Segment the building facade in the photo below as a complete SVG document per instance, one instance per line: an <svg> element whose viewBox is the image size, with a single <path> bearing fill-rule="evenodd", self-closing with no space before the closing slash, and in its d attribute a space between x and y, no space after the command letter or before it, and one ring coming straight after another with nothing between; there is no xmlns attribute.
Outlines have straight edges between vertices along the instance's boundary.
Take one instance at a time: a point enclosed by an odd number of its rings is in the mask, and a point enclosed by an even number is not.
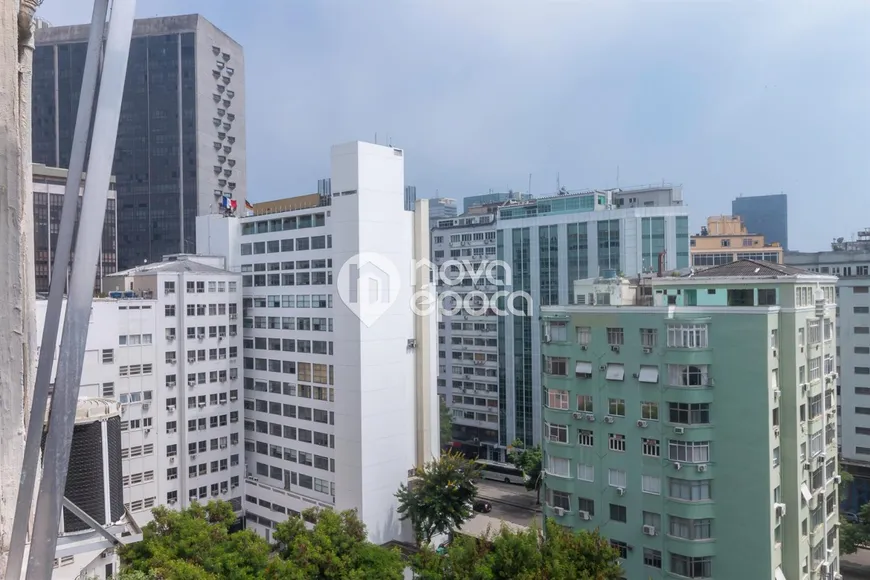
<svg viewBox="0 0 870 580"><path fill-rule="evenodd" d="M733 200L731 215L741 217L748 231L762 235L768 244L777 243L787 250L788 246L788 203L786 194L769 195L746 197L739 197Z"/></svg>
<svg viewBox="0 0 870 580"><path fill-rule="evenodd" d="M834 277L757 261L738 261L690 275L634 280L615 278L578 281L576 293L587 296L586 304L543 308L545 514L574 529L599 529L620 551L627 578L802 578L826 580L838 573L838 504L834 354L836 350Z"/></svg>
<svg viewBox="0 0 870 580"><path fill-rule="evenodd" d="M406 184L404 192L404 205L405 211L413 211L415 207L417 197L416 188L415 186L407 185Z"/></svg>
<svg viewBox="0 0 870 580"><path fill-rule="evenodd" d="M870 231L859 232L857 241L845 241L841 238L833 243L831 251L817 252L790 252L785 255L785 263L820 273L837 275L838 315L837 333L838 343L836 366L839 377L837 389L840 438L840 458L844 468L854 476L842 506L843 510L858 513L861 506L870 501L870 369L870 276Z"/></svg>
<svg viewBox="0 0 870 580"><path fill-rule="evenodd" d="M499 371L499 445L504 449L517 438L528 446L541 442L541 329L536 322L540 307L572 303L573 282L609 270L629 275L666 269L683 269L689 266L688 210L682 205L681 188L666 186L626 190L596 191L558 196L508 204L498 208L496 255L509 279L505 280L505 292L525 292L531 299L518 301L516 305L525 315L497 316L497 331Z"/></svg>
<svg viewBox="0 0 870 580"><path fill-rule="evenodd" d="M32 164L34 232L35 288L36 294L49 294L54 258L59 230L68 170L36 164ZM101 292L102 277L117 271L117 205L114 178L110 183L104 221L102 241L94 288L95 293ZM79 193L75 230L77 230L84 181Z"/></svg>
<svg viewBox="0 0 870 580"><path fill-rule="evenodd" d="M429 216L433 223L437 220L447 218L452 218L458 215L456 200L451 198L434 198L429 200Z"/></svg>
<svg viewBox="0 0 870 580"><path fill-rule="evenodd" d="M235 198L239 207L244 207L246 186L244 56L241 46L198 14L137 20L134 26L113 167L117 188L119 269L160 261L164 255L194 251L196 215L219 213L223 196ZM39 28L36 33L33 87L33 161L50 166L68 168L90 25Z"/></svg>
<svg viewBox="0 0 870 580"><path fill-rule="evenodd" d="M404 153L401 149L357 142L332 147L331 196L321 197L318 203L266 214L256 214L243 219L201 216L198 241L199 251L228 253L241 272L244 298L244 382L246 473L245 508L248 526L269 539L276 524L313 506L357 510L373 542L412 538L411 529L397 519L395 491L409 478L408 470L438 454L438 400L434 385L437 371L434 344L438 337L435 316L416 316L409 305L414 290L424 290L429 278L412 267L412 260L429 257L429 223L425 200L418 201L414 212L404 211ZM371 317L370 302L384 307Z"/></svg>
<svg viewBox="0 0 870 580"><path fill-rule="evenodd" d="M498 324L496 312L488 307L478 315L457 314L443 317L439 323L439 358L438 393L451 412L453 427L452 441L470 454L499 461L504 460L504 449L499 444L499 389L497 332ZM499 287L492 284L491 276L501 276L490 268L496 257L496 214L471 215L464 214L458 217L437 220L432 236L433 263L439 274L437 278L439 295L452 303L448 307L474 293L469 304L478 310L485 300L488 304ZM452 276L462 278L454 283ZM468 267L459 263L468 262Z"/></svg>
<svg viewBox="0 0 870 580"><path fill-rule="evenodd" d="M511 190L507 192L492 192L485 194L465 197L463 201L463 212L467 212L476 207L502 203L510 201L522 201L532 199L532 194L521 192L516 192Z"/></svg>
<svg viewBox="0 0 870 580"><path fill-rule="evenodd" d="M767 244L763 235L749 233L740 216L715 216L707 218L707 225L701 229L701 234L691 236L690 242L691 248L692 266L703 267L720 265L743 259L747 259L782 264L784 251L778 243Z"/></svg>

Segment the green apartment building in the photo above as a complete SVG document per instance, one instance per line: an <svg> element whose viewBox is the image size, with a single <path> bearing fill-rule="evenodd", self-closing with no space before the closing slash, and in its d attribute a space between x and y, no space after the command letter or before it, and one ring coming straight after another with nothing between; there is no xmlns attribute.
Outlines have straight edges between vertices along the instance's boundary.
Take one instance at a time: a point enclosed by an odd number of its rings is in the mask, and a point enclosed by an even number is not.
<svg viewBox="0 0 870 580"><path fill-rule="evenodd" d="M598 529L622 552L626 579L699 578L722 580L832 580L838 577L838 512L835 380L835 278L781 265L743 260L681 276L588 279L575 282L575 305L542 307L543 425L546 515L564 526L580 529Z"/></svg>

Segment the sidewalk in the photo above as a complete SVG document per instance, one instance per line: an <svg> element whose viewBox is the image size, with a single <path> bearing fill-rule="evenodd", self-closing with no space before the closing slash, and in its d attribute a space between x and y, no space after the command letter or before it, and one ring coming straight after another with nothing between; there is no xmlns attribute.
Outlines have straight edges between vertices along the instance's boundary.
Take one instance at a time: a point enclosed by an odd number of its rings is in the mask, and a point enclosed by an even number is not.
<svg viewBox="0 0 870 580"><path fill-rule="evenodd" d="M856 554L844 555L840 557L840 568L845 580L859 580L870 579L870 550L859 549Z"/></svg>

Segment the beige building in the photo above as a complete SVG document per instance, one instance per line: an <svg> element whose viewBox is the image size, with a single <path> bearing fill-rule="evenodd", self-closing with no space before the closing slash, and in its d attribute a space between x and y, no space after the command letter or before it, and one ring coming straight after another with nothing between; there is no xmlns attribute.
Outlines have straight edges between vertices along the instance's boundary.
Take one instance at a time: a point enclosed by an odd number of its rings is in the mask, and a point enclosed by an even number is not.
<svg viewBox="0 0 870 580"><path fill-rule="evenodd" d="M707 225L701 229L701 233L690 238L691 264L697 267L722 265L741 259L749 259L781 264L783 260L783 247L777 243L766 244L763 235L749 233L739 216L712 216L707 219Z"/></svg>

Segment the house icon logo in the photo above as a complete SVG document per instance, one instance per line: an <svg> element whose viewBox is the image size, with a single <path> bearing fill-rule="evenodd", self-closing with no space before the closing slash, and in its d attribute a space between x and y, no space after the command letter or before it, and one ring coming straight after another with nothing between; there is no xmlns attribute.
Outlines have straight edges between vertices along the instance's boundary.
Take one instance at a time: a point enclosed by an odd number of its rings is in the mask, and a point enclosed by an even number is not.
<svg viewBox="0 0 870 580"><path fill-rule="evenodd" d="M384 256L374 253L362 253L352 257L343 264L338 274L337 288L340 299L367 327L371 327L390 307L398 299L401 276L395 264Z"/></svg>

